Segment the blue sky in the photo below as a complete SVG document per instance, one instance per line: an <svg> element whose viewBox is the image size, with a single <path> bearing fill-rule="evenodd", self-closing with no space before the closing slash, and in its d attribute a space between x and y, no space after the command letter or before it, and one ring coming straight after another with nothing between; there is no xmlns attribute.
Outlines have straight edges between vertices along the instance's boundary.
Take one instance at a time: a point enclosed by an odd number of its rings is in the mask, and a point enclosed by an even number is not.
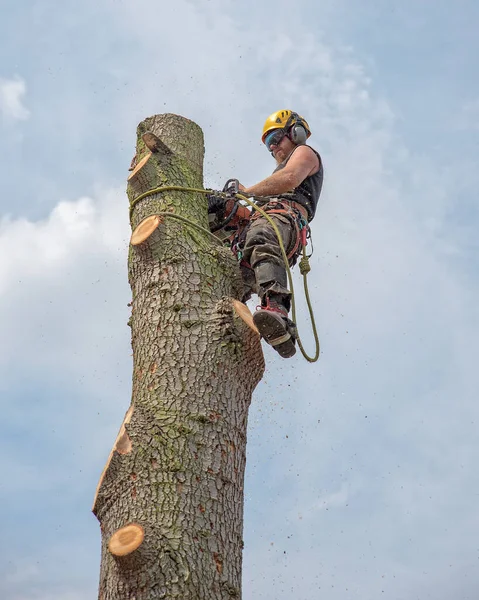
<svg viewBox="0 0 479 600"><path fill-rule="evenodd" d="M281 2L178 1L165 5L150 1L22 2L2 9L0 25L0 170L2 177L0 236L0 398L4 425L0 445L0 503L4 517L0 565L0 597L9 600L91 600L98 584L100 531L90 509L96 484L131 398L131 373L126 262L129 233L125 184L139 120L156 113L175 112L196 121L205 131L205 186L220 187L229 176L251 185L271 172L274 164L259 140L263 121L274 110L288 106L306 116L313 132L310 144L323 154L326 186L312 227L315 244L311 288L322 344L321 362L310 366L298 355L285 363L266 347L267 372L255 393L250 413L245 514L244 599L467 600L478 597L478 399L479 379L475 357L479 328L478 299L478 146L479 142L478 9L475 2L354 2L350 0ZM302 300L299 326L307 347L314 348Z"/></svg>

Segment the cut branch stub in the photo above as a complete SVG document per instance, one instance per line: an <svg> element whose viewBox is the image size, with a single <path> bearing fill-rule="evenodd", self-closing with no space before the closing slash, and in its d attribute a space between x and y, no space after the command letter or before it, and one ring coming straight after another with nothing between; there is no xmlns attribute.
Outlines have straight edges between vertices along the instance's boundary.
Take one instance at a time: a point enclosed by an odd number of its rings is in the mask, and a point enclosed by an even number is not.
<svg viewBox="0 0 479 600"><path fill-rule="evenodd" d="M128 181L129 181L134 178L137 174L143 167L148 161L152 155L152 153L150 152L138 163L137 163L133 170L128 177Z"/></svg>
<svg viewBox="0 0 479 600"><path fill-rule="evenodd" d="M150 131L148 131L141 136L143 141L147 147L151 152L156 153L162 152L164 154L171 154L172 152L170 148L165 144L163 142L160 138Z"/></svg>
<svg viewBox="0 0 479 600"><path fill-rule="evenodd" d="M245 323L252 330L259 335L259 331L254 323L252 314L247 305L238 300L233 299L233 303L234 309L236 313Z"/></svg>
<svg viewBox="0 0 479 600"><path fill-rule="evenodd" d="M94 514L99 492L101 486L105 477L108 468L111 462L114 452L118 452L120 454L127 454L131 451L132 447L131 441L126 430L126 426L130 423L134 408L132 404L126 414L116 439L105 466L101 474L96 490L92 509Z"/></svg>
<svg viewBox="0 0 479 600"><path fill-rule="evenodd" d="M126 556L137 550L144 540L144 530L142 526L136 523L132 523L116 531L112 536L108 544L108 548L111 554L118 557Z"/></svg>
<svg viewBox="0 0 479 600"><path fill-rule="evenodd" d="M138 245L142 243L151 236L151 235L162 221L161 217L158 215L151 215L140 222L140 224L136 227L131 236L130 243L134 246Z"/></svg>

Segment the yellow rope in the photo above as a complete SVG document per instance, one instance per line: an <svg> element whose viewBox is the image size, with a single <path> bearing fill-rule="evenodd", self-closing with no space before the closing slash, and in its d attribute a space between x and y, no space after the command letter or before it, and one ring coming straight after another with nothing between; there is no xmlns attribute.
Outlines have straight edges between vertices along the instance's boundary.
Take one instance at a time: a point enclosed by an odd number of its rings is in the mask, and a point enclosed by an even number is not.
<svg viewBox="0 0 479 600"><path fill-rule="evenodd" d="M320 345L312 306L307 281L307 274L310 270L309 260L306 254L306 249L303 245L303 256L299 262L300 271L303 276L303 280L305 295L309 312L315 343L315 353L313 357L309 356L306 352L302 343L298 332L297 336L298 345L302 354L307 361L313 363L318 360L320 353ZM294 289L292 274L285 248L279 230L271 217L262 208L258 206L241 193L237 193L234 197L244 201L263 216L271 225L277 237L287 273L291 294L292 303L291 304L293 321L296 325L296 311ZM130 203L130 221L134 208L138 202L145 198L158 193L169 191L178 191L205 194L209 194L213 191L197 188L193 188L177 186L162 186L150 190L141 194ZM219 241L217 237L208 230L184 217L168 212L162 212L157 214L170 217L181 221L198 229ZM223 192L216 192L215 190L214 194L219 196L230 197Z"/></svg>

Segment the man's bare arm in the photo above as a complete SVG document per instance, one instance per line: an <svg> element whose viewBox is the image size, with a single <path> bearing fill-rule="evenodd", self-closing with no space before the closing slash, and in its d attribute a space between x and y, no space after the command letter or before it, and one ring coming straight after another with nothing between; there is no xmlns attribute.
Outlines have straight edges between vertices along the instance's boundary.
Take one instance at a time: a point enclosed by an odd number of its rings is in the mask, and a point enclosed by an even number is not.
<svg viewBox="0 0 479 600"><path fill-rule="evenodd" d="M291 191L299 185L304 179L318 170L319 166L319 161L315 153L308 146L299 146L294 152L284 168L274 173L260 182L244 190L245 194L260 196L270 196Z"/></svg>

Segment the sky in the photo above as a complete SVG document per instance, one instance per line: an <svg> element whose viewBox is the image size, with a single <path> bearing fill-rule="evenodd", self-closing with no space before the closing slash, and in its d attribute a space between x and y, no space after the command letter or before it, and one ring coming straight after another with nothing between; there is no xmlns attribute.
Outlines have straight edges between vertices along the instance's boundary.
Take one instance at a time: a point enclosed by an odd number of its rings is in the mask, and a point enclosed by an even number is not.
<svg viewBox="0 0 479 600"><path fill-rule="evenodd" d="M475 351L479 334L478 184L479 106L479 8L473 0L443 1L312 0L280 1L180 0L169 3L141 0L25 1L10 4L3 0L0 24L0 349L0 397L3 425L0 440L0 505L3 516L3 542L0 547L0 597L5 600L90 600L97 595L101 532L90 509L97 482L131 398L131 355L126 262L129 236L126 179L135 144L137 123L154 114L172 112L196 121L205 133L205 187L221 188L230 176L249 186L267 176L275 166L260 140L263 122L272 111L287 107L305 116L312 130L311 145L322 154L325 170L323 194L312 227L314 246L310 286L323 353L313 366L298 354L286 362L265 346L266 372L253 397L249 423L245 498L243 600L473 600L479 591L478 371ZM315 348L297 273L300 333L307 350Z"/></svg>

